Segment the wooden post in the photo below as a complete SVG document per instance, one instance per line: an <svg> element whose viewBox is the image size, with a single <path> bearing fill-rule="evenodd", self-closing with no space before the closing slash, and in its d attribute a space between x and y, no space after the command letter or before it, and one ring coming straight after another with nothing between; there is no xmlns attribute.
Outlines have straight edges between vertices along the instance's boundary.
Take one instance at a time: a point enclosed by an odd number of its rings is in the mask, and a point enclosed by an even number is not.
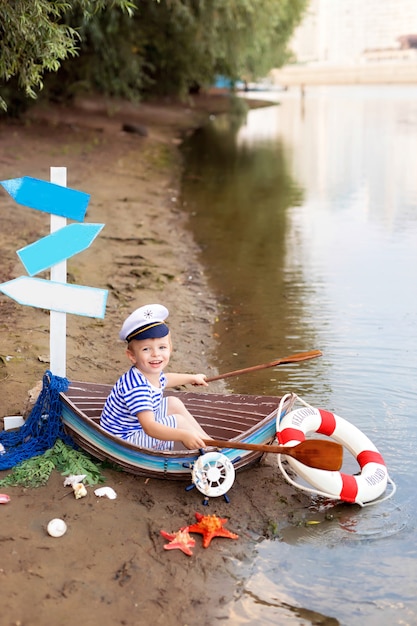
<svg viewBox="0 0 417 626"><path fill-rule="evenodd" d="M50 310L50 369L53 374L62 377L66 377L66 313ZM67 261L64 260L51 267L50 274L50 280L62 283L67 283ZM67 187L67 167L50 167L50 182L56 184ZM51 233L66 226L67 222L67 218L57 215L51 214L50 223L50 229Z"/></svg>

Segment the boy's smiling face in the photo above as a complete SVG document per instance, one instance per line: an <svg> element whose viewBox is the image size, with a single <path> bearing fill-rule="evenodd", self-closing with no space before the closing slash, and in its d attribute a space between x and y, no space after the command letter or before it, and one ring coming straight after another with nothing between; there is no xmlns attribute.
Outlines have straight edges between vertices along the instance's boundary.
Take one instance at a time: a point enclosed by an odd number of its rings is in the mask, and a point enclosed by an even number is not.
<svg viewBox="0 0 417 626"><path fill-rule="evenodd" d="M133 365L147 377L153 378L161 373L168 364L172 350L170 333L164 337L160 338L152 338L141 340L133 340L129 342L126 352L129 359Z"/></svg>

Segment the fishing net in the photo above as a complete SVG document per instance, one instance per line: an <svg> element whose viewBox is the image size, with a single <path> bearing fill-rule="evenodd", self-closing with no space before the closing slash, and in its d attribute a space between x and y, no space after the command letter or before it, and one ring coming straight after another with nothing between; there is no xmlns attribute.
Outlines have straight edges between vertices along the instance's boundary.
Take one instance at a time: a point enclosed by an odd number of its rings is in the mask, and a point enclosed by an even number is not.
<svg viewBox="0 0 417 626"><path fill-rule="evenodd" d="M62 407L59 393L68 390L69 382L66 378L54 376L50 371L46 371L43 377L43 386L38 398L30 414L23 425L18 430L0 431L0 442L4 448L4 452L0 453L0 470L10 469L22 461L41 454L53 447L58 438L68 445L74 446L72 439L65 433L63 424L61 419Z"/></svg>

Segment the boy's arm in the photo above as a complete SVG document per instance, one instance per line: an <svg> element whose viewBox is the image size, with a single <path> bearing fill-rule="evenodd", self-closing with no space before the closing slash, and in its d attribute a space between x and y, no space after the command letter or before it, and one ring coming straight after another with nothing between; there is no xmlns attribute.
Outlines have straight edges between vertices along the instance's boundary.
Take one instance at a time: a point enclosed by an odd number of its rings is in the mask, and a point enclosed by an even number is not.
<svg viewBox="0 0 417 626"><path fill-rule="evenodd" d="M173 387L185 385L189 385L208 386L208 384L205 379L206 379L206 375L202 374L190 374L170 373L166 373L165 375L167 382L167 387Z"/></svg>

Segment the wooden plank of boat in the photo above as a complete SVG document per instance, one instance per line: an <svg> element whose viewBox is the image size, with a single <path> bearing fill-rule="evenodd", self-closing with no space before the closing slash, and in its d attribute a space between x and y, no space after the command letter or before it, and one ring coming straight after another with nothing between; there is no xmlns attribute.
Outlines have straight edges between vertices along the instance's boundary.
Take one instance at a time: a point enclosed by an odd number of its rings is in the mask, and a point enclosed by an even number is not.
<svg viewBox="0 0 417 626"><path fill-rule="evenodd" d="M61 393L62 407L62 417L66 430L78 446L100 460L116 464L126 471L138 475L179 480L186 480L190 478L190 468L199 456L199 452L186 449L177 443L172 451L156 451L131 445L119 438L109 434L100 427L99 420L104 403L111 389L111 385L81 382L72 382L65 393ZM276 417L280 398L273 396L261 396L234 394L215 394L204 392L182 392L170 391L169 393L180 397L189 410L213 439L231 440L254 444L268 444L274 440L276 429ZM226 448L224 453L234 465L236 470L243 469L259 460L263 453L258 451L241 451ZM287 413L293 406L295 400L291 397L283 404L283 412Z"/></svg>

